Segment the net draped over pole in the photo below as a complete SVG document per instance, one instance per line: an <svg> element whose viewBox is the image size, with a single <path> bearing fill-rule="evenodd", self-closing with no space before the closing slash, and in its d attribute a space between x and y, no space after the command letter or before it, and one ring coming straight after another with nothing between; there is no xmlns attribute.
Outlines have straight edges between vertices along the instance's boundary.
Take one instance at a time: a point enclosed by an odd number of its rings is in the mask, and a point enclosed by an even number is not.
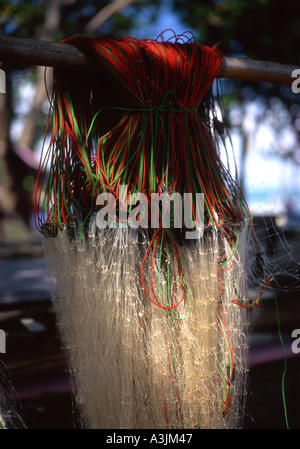
<svg viewBox="0 0 300 449"><path fill-rule="evenodd" d="M221 160L220 149L225 143L227 131L218 114L212 89L217 76L235 77L241 70L247 79L259 76L288 84L289 68L277 65L270 78L270 68L258 63L252 73L233 59L225 58L217 47L200 46L193 38L176 37L173 41L138 40L130 38L116 40L73 37L60 44L44 45L53 51L49 61L34 41L31 48L37 49L30 61L54 66L54 85L49 117L50 145L44 147L35 192L36 224L42 236L54 304L82 426L90 428L234 428L242 427L247 393L248 311L257 305L269 281L261 267L261 292L252 303L246 298L246 286L252 260L260 261L260 251L254 235L251 216L239 186ZM176 221L186 210L190 210L195 237L187 238L190 227ZM152 205L153 194L167 199L165 208ZM167 212L170 218L168 227L163 225ZM169 199L181 198L172 208ZM201 206L196 201L199 193L204 200ZM151 219L156 212L158 219L154 225ZM0 60L4 44L0 38ZM61 54L70 55L64 61Z"/></svg>
<svg viewBox="0 0 300 449"><path fill-rule="evenodd" d="M0 36L0 61L16 64L36 65L40 66L72 68L78 70L86 70L90 65L89 59L76 48L66 43L57 43L46 41ZM229 57L225 57L219 71L217 76L221 78L229 78L260 82L267 82L275 84L291 85L294 80L292 73L300 67L291 65L267 61L258 61L245 58Z"/></svg>

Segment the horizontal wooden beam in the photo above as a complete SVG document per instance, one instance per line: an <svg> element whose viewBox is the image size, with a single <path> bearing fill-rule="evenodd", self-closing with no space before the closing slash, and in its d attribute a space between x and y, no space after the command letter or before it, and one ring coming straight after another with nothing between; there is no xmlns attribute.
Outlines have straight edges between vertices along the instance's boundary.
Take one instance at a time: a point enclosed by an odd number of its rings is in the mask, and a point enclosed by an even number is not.
<svg viewBox="0 0 300 449"><path fill-rule="evenodd" d="M37 66L58 67L67 67L77 69L84 69L89 66L89 62L81 52L71 45L31 39L25 39L12 37L0 36L0 62L8 62L12 64L21 64Z"/></svg>
<svg viewBox="0 0 300 449"><path fill-rule="evenodd" d="M71 45L31 39L25 39L13 37L0 36L0 62L8 62L14 64L19 64L54 67L67 67L73 69L84 69L90 66L90 62L81 52ZM227 78L238 79L247 81L266 82L274 84L289 85L294 81L292 74L295 69L299 69L299 67L271 62L232 57L225 57L219 73L219 78Z"/></svg>
<svg viewBox="0 0 300 449"><path fill-rule="evenodd" d="M264 82L283 85L291 85L295 79L292 74L295 69L299 69L299 67L285 64L241 58L231 57L225 57L219 73L219 78L227 78L238 79L247 81Z"/></svg>

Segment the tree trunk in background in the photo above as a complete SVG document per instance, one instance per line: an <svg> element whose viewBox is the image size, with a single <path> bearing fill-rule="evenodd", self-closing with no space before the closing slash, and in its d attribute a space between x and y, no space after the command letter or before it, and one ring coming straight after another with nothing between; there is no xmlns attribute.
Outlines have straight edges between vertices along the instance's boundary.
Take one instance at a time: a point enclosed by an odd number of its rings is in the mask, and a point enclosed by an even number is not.
<svg viewBox="0 0 300 449"><path fill-rule="evenodd" d="M1 122L0 131L0 218L1 222L4 216L11 216L14 212L16 207L17 201L16 195L13 191L13 177L11 176L8 164L8 154L11 150L10 129L12 115L11 92L11 86L9 72L7 67L2 66L2 68L6 74L6 93L0 94L0 124ZM1 228L0 230L0 240L1 238Z"/></svg>
<svg viewBox="0 0 300 449"><path fill-rule="evenodd" d="M17 151L14 151L14 145L11 140L10 135L12 116L12 89L9 71L9 67L2 67L6 74L6 94L0 94L0 203L0 242L3 238L3 218L20 218L29 228L33 210L33 203L32 192L24 190L24 180L27 176L36 177L36 172L35 167L28 166L18 154L23 152L22 147L32 150L36 140L36 136L43 106L48 97L45 88L45 67L37 67L37 83L35 93L31 107L25 118L22 134L16 145ZM55 0L50 3L45 15L44 25L38 34L37 38L44 40L53 40L60 23L62 0ZM51 69L47 70L48 80L51 80ZM48 81L47 85L51 90L51 86Z"/></svg>
<svg viewBox="0 0 300 449"><path fill-rule="evenodd" d="M32 149L36 141L36 134L42 109L44 104L47 100L47 92L45 88L45 84L50 95L52 88L52 68L47 68L46 73L44 67L36 67L37 79L36 90L30 110L27 114L19 141L20 144ZM54 41L60 25L61 17L61 10L63 6L69 0L55 0L50 2L48 8L45 13L45 20L43 25L36 37L39 40ZM131 4L136 0L115 0L103 8L89 21L85 27L83 33L90 34L96 33L103 23L108 20L111 16L120 11Z"/></svg>
<svg viewBox="0 0 300 449"><path fill-rule="evenodd" d="M11 140L10 134L12 118L12 90L10 68L6 66L2 68L6 74L6 94L0 94L0 188L0 219L2 226L4 218L21 218L29 229L33 207L31 193L24 189L24 179L28 176L32 177L36 174L34 170L26 164L14 149L14 146ZM3 229L0 225L0 240L3 239Z"/></svg>
<svg viewBox="0 0 300 449"><path fill-rule="evenodd" d="M2 236L1 225L4 217L19 217L29 226L33 210L33 203L32 192L24 190L24 179L28 176L35 179L37 172L36 167L25 162L24 153L29 152L33 161L33 148L37 141L37 134L44 104L48 101L47 91L51 97L52 87L52 68L47 68L45 73L45 67L36 67L36 90L29 110L24 119L24 123L20 137L16 143L12 142L10 138L10 133L12 117L12 91L7 80L7 94L0 94L0 213L0 241ZM44 23L34 37L39 40L54 41L60 26L63 6L74 0L54 0L49 3L45 13ZM103 23L113 15L136 0L116 0L97 13L86 26L89 31L95 33Z"/></svg>
<svg viewBox="0 0 300 449"><path fill-rule="evenodd" d="M37 67L36 69L37 81L35 94L29 111L26 115L22 132L18 142L32 150L36 141L36 136L42 109L44 104L47 100L47 92L45 88L45 82L50 94L52 87L51 81L52 79L52 68L47 68L46 73L44 67ZM50 2L45 14L45 20L41 29L37 34L36 38L39 40L53 41L60 25L61 15L61 9L64 3L64 0L55 0Z"/></svg>
<svg viewBox="0 0 300 449"><path fill-rule="evenodd" d="M84 34L92 34L97 33L97 31L102 25L105 22L113 15L131 4L135 2L135 0L114 0L99 11L86 25L83 30Z"/></svg>

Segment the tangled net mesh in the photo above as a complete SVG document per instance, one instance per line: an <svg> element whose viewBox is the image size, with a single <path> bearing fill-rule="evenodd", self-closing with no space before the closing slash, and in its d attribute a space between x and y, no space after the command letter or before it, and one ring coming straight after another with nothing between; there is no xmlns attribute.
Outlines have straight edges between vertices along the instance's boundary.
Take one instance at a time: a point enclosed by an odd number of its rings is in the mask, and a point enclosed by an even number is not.
<svg viewBox="0 0 300 449"><path fill-rule="evenodd" d="M177 307L174 313L167 312L149 302L140 281L140 267L144 249L148 244L146 235L141 235L139 230L115 229L90 234L90 239L71 239L65 231L55 238L43 238L46 261L59 328L71 376L83 427L99 428L233 428L241 426L244 417L247 389L248 309L236 306L231 301L238 291L240 298L245 298L245 260L247 256L248 238L246 229L241 237L234 267L223 276L222 310L220 306L220 285L216 270L220 256L220 245L228 245L227 239L221 241L217 233L191 243L190 247L182 247L181 258L190 299ZM161 294L167 298L167 282L159 282L160 273L157 268L153 274L155 286L160 285ZM170 277L177 279L176 260L169 260ZM150 276L146 276L145 285L151 285ZM234 275L236 285L231 283Z"/></svg>
<svg viewBox="0 0 300 449"><path fill-rule="evenodd" d="M175 38L175 42L143 41L125 38L118 41L76 37L65 41L79 48L94 64L94 73L72 76L64 71L56 72L54 94L51 105L53 116L50 146L42 156L35 192L37 225L43 236L44 251L59 328L82 426L92 428L235 428L242 427L247 394L248 312L257 304L270 279L265 275L247 204L235 181L221 161L217 147L225 141L226 129L217 117L211 88L224 58L217 48L202 47L192 39ZM144 194L151 213L150 196L155 192L172 194L189 192L194 201L198 192L204 195L204 219L201 237L187 240L174 224L175 214L169 230L163 229L161 216L156 229L114 225L100 228L97 221L98 197L103 192L115 195L121 211L119 185L127 185L129 194ZM252 262L260 267L260 292L254 301L247 300L246 287ZM103 76L110 88L99 86L99 76ZM193 205L192 214L196 220L197 207Z"/></svg>

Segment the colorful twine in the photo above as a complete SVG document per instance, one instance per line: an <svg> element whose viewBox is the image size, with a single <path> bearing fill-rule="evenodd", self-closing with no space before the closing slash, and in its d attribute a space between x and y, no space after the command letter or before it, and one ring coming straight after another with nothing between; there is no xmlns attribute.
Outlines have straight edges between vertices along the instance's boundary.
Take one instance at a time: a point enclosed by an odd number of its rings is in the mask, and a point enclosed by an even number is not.
<svg viewBox="0 0 300 449"><path fill-rule="evenodd" d="M128 194L139 193L145 194L151 209L151 193L190 193L194 201L197 193L204 193L204 230L216 230L227 239L229 251L221 256L217 270L220 286L218 313L218 324L230 361L228 377L223 366L224 387L220 397L222 414L226 415L230 409L234 374L234 348L223 310L222 297L223 290L222 275L233 267L239 240L239 229L248 224L252 225L251 218L246 202L235 181L223 164L218 153L215 136L224 140L225 129L218 119L211 89L224 58L217 47L200 46L193 38L183 43L179 36L175 41L138 40L128 37L119 40L107 39L94 39L80 36L64 39L64 43L76 46L91 62L94 68L87 74L55 69L54 88L47 128L52 121L49 147L43 151L35 191L35 215L37 228L46 236L54 236L63 229L72 229L72 224L77 221L81 222L83 239L86 225L99 208L96 203L97 196L102 192L112 193L119 200L119 186L128 185ZM186 283L179 252L182 236L175 228L163 229L161 215L159 226L149 232L149 244L144 254L141 267L141 282L146 295L152 303L165 311L171 320L183 319L175 313L179 305L187 298L190 304L190 311L187 317L192 313L193 301ZM178 276L177 283L169 277L168 260L171 254L176 258ZM264 285L258 298L248 306L239 297L232 279L236 297L231 303L248 308L256 306L268 282ZM153 272L158 267L159 283L167 282L168 298L163 297L161 288L154 285ZM151 290L147 289L144 279L145 269L150 270ZM162 381L162 400L168 426L167 410L164 402ZM197 216L193 205L193 219ZM184 398L179 399L185 407Z"/></svg>

